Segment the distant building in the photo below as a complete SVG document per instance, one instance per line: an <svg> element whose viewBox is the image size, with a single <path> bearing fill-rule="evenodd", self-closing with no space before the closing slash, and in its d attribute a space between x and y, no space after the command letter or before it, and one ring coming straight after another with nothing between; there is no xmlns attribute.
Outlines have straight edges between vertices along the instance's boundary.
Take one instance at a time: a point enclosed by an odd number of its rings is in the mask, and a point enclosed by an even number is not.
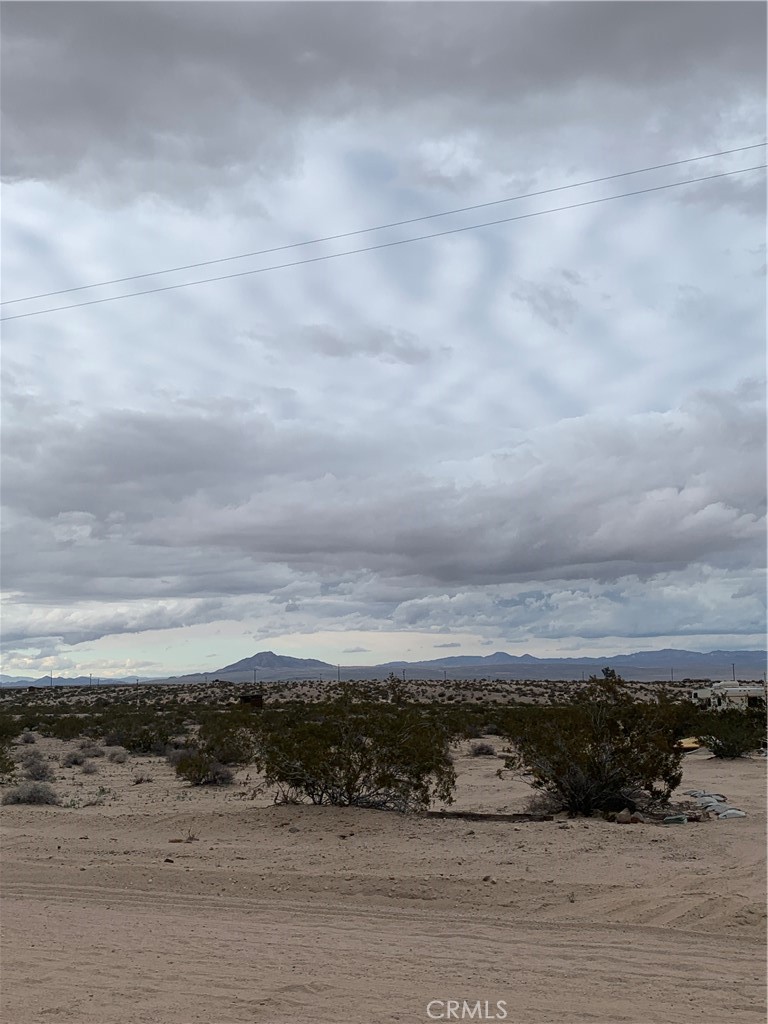
<svg viewBox="0 0 768 1024"><path fill-rule="evenodd" d="M715 682L709 686L696 689L690 691L690 698L704 708L710 708L714 709L732 707L742 708L747 707L756 707L766 700L766 683L741 683L733 681Z"/></svg>

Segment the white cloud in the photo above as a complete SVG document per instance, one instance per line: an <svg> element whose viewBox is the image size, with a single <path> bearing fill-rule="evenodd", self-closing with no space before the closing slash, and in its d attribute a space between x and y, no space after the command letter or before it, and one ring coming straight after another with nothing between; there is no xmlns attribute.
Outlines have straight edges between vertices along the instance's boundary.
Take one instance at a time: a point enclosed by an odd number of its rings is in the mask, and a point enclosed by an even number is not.
<svg viewBox="0 0 768 1024"><path fill-rule="evenodd" d="M173 667L188 637L213 637L222 622L268 637L376 634L462 632L461 645L597 643L601 637L750 637L761 634L765 502L763 181L759 174L613 202L431 241L7 323L4 333L3 385L4 625L8 645L44 656L98 642L100 664L125 658ZM445 5L107 5L11 5L4 19L4 298L10 298L301 241L753 141L764 129L764 8L715 5ZM759 151L404 228L138 282L131 289L249 269L506 215L515 215L762 160ZM114 288L40 300L44 307L121 291ZM361 638L361 653L387 660L380 644ZM173 643L162 654L152 638L162 628Z"/></svg>

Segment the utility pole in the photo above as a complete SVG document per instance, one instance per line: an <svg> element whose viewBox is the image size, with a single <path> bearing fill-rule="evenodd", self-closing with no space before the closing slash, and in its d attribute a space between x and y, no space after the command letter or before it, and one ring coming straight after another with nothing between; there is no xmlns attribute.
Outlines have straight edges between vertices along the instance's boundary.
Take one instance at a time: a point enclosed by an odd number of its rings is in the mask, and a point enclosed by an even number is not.
<svg viewBox="0 0 768 1024"><path fill-rule="evenodd" d="M736 678L735 675L735 663L732 663L732 678L734 682Z"/></svg>
<svg viewBox="0 0 768 1024"><path fill-rule="evenodd" d="M340 683L340 664L337 664L337 683L341 684Z"/></svg>
<svg viewBox="0 0 768 1024"><path fill-rule="evenodd" d="M672 666L671 671L671 682L674 682L674 669Z"/></svg>
<svg viewBox="0 0 768 1024"><path fill-rule="evenodd" d="M51 669L50 674L50 683L51 689L53 686L53 672Z"/></svg>

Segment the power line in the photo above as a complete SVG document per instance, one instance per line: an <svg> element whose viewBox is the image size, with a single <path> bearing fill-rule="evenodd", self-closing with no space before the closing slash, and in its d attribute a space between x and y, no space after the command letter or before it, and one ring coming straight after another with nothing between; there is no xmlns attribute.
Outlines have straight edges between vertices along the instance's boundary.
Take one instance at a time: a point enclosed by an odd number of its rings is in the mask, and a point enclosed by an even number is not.
<svg viewBox="0 0 768 1024"><path fill-rule="evenodd" d="M304 246L326 242L453 215L558 192L617 179L632 175L678 166L685 164L765 147L767 143L754 144L631 170L495 200L454 209L322 237L231 256L201 261L195 263L78 286L1 301L0 306L64 294L172 273L284 251Z"/></svg>
<svg viewBox="0 0 768 1024"><path fill-rule="evenodd" d="M0 323L33 316L163 292L269 272L397 246L428 239L446 236L590 206L618 199L651 193L695 183L703 182L763 169L768 165L763 164L754 166L646 188L625 193L589 200L549 209L445 230L404 239L399 239L336 253L327 254L296 261L203 279L96 299L8 316L0 318Z"/></svg>

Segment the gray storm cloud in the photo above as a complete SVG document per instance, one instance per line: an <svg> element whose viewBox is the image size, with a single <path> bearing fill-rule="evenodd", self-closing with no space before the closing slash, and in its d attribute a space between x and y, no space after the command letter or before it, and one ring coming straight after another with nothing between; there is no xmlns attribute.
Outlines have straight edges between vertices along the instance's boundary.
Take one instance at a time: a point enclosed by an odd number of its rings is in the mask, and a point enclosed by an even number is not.
<svg viewBox="0 0 768 1024"><path fill-rule="evenodd" d="M233 620L261 637L325 630L464 632L485 641L618 637L755 637L765 625L765 175L752 173L422 243L151 296L7 322L4 326L2 448L4 642L9 650L55 652L59 646ZM278 246L763 140L766 5L751 3L253 3L72 3L4 4L2 41L3 299ZM627 180L639 187L763 162L763 150ZM607 186L562 193L562 203L611 194ZM526 201L508 212L537 212L548 204Z"/></svg>
<svg viewBox="0 0 768 1024"><path fill-rule="evenodd" d="M184 164L195 167L211 186L224 170L234 174L270 172L300 158L299 133L304 125L351 117L418 117L427 136L491 130L498 148L500 127L516 135L550 129L565 117L575 124L617 121L647 127L649 91L655 97L653 118L688 139L701 130L700 111L733 107L747 88L759 101L765 78L765 7L754 3L518 3L512 4L178 3L118 4L68 3L5 4L3 21L4 137L2 173L10 180L80 175L89 180L106 171L162 191L185 185ZM155 165L154 177L137 169L143 162Z"/></svg>

